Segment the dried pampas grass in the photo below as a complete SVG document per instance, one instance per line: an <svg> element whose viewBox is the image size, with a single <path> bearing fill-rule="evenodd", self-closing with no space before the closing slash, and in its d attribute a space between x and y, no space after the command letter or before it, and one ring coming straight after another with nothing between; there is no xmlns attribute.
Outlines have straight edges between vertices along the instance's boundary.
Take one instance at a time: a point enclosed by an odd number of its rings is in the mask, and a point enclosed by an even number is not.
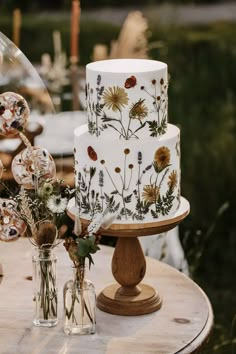
<svg viewBox="0 0 236 354"><path fill-rule="evenodd" d="M133 58L148 59L148 40L147 38L148 24L147 20L140 11L135 11L129 13L123 25L121 30L117 41L113 41L111 45L110 59L114 58Z"/></svg>
<svg viewBox="0 0 236 354"><path fill-rule="evenodd" d="M134 11L129 13L123 24L119 35L117 40L113 40L111 43L110 53L108 53L108 47L105 45L100 43L94 46L93 53L93 61L103 60L108 59L133 58L140 59L148 59L148 24L147 20L140 11Z"/></svg>

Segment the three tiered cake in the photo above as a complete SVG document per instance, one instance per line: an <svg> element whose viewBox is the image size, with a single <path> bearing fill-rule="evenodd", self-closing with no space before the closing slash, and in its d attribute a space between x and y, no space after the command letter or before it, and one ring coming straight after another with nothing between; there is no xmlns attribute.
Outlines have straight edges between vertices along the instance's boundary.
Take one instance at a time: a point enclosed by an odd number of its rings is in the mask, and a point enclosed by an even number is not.
<svg viewBox="0 0 236 354"><path fill-rule="evenodd" d="M91 219L96 213L104 213L106 210L117 215L115 223L128 224L160 221L174 215L180 206L180 133L177 127L168 123L168 97L167 93L168 83L167 64L158 61L137 59L121 59L101 61L88 64L86 68L86 85L87 113L88 125L76 128L75 133L75 167L77 192L76 199L76 205L82 218Z"/></svg>

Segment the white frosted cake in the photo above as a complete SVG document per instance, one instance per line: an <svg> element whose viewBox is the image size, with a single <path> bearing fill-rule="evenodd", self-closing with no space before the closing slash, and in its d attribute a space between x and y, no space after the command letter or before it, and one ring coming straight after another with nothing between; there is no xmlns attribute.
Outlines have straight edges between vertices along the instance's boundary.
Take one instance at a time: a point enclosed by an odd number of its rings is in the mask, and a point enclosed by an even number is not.
<svg viewBox="0 0 236 354"><path fill-rule="evenodd" d="M88 124L75 129L75 170L77 191L76 196L76 205L82 218L91 219L95 214L109 211L116 214L117 218L116 223L130 224L134 223L155 222L173 216L179 208L180 200L180 133L177 127L167 123L168 98L167 93L168 84L167 79L167 64L158 61L137 59L121 59L95 62L87 65L86 70L86 88Z"/></svg>

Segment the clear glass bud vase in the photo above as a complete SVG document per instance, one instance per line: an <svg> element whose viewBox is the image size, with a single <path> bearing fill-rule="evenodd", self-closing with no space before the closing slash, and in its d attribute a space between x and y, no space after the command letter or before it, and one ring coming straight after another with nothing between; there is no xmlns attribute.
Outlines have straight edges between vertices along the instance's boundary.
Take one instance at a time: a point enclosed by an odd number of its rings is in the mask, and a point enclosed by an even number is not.
<svg viewBox="0 0 236 354"><path fill-rule="evenodd" d="M78 268L73 268L74 274L74 279L69 281L65 284L63 293L64 305L64 332L69 335L78 334L95 334L96 316L96 297L95 290L94 286L92 282L84 278L84 270L83 266Z"/></svg>
<svg viewBox="0 0 236 354"><path fill-rule="evenodd" d="M56 325L58 321L57 314L57 304L58 300L57 295L56 272L56 266L57 260L56 256L52 253L50 249L39 249L33 257L33 272L34 290L35 312L33 323L36 326L51 327Z"/></svg>

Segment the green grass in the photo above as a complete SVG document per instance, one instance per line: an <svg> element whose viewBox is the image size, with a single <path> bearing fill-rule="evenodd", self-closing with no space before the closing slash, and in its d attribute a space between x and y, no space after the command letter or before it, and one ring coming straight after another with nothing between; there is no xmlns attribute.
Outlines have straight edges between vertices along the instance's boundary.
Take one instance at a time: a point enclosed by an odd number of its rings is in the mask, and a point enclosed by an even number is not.
<svg viewBox="0 0 236 354"><path fill-rule="evenodd" d="M170 76L169 99L169 121L181 127L182 177L182 194L191 202L191 214L181 226L181 236L189 262L195 270L193 276L209 296L215 313L215 329L205 353L233 353L232 348L233 329L232 323L236 310L236 284L235 280L236 260L235 254L236 246L236 138L236 24L217 23L209 26L193 27L161 27L151 24L150 49L151 57L168 63ZM52 30L60 29L64 48L69 55L69 16L53 17L24 17L22 31L22 50L32 62L39 62L42 53L47 52L52 53ZM93 45L99 42L109 45L112 39L116 38L119 32L119 27L104 23L97 23L90 21L82 21L80 39L80 62L82 66L91 61ZM0 31L11 37L10 19L0 17ZM217 211L226 201L230 206L216 220ZM215 220L215 225L211 228Z"/></svg>

